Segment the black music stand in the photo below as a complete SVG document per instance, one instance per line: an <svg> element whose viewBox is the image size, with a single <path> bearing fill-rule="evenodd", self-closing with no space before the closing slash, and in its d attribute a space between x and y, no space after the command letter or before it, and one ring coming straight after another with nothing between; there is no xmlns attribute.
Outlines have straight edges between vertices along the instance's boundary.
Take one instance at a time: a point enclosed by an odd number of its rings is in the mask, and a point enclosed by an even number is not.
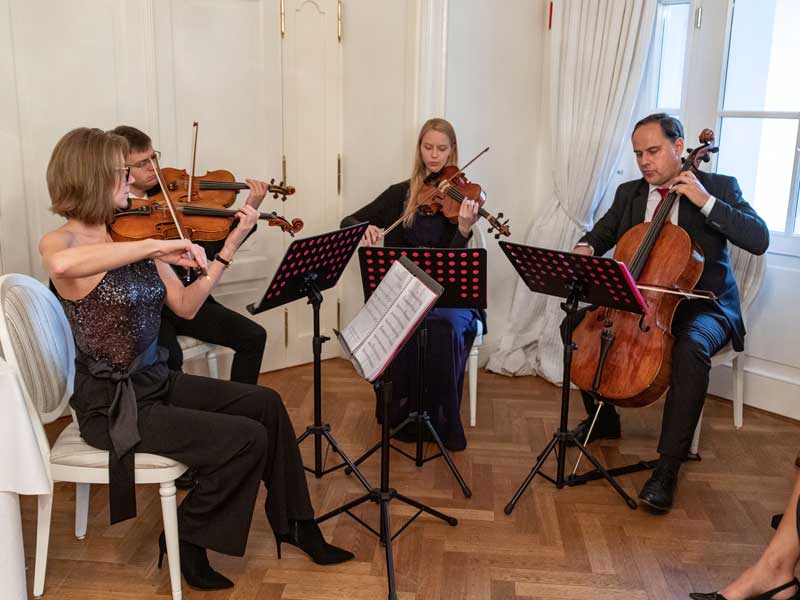
<svg viewBox="0 0 800 600"><path fill-rule="evenodd" d="M435 305L440 308L466 308L485 309L487 305L487 254L485 249L429 248L362 248L358 250L365 301L370 296L394 262L401 256L406 256L442 286L445 290ZM415 456L390 443L391 448L412 461L419 467L430 460L443 457L465 496L469 498L473 494L447 451L432 424L424 402L425 386L424 378L428 329L424 319L417 330L418 360L418 391L416 401L416 410L410 412L405 420L391 430L391 437L411 423L416 424ZM426 431L438 448L438 453L425 458L424 453ZM380 448L380 441L354 462L360 464ZM383 419L389 419L389 413L384 412Z"/></svg>
<svg viewBox="0 0 800 600"><path fill-rule="evenodd" d="M604 258L504 242L498 243L519 275L531 291L567 299L560 306L566 314L565 321L561 412L559 429L553 434L553 438L539 455L533 468L504 509L510 515L519 499L537 474L561 489L571 483L565 476L566 449L568 445L577 446L581 453L592 463L600 477L604 477L632 509L637 508L637 504L616 481L611 473L600 464L568 428L571 362L574 349L572 334L577 325L575 317L579 302L587 302L598 307L607 307L640 314L647 314L647 305L626 266L622 263L610 258ZM541 472L542 466L553 450L557 451L557 471L555 480Z"/></svg>
<svg viewBox="0 0 800 600"><path fill-rule="evenodd" d="M314 468L303 467L318 478L347 465L350 472L354 472L364 487L369 491L372 487L357 467L340 447L332 435L330 424L322 422L321 401L321 354L322 344L331 338L320 335L320 306L323 300L322 292L336 285L367 228L367 222L307 238L294 240L287 250L272 280L258 304L249 304L246 309L253 315L288 303L306 296L313 309L313 331L314 421L296 441L300 445L309 435L314 435ZM344 462L327 469L323 469L321 444L323 436Z"/></svg>
<svg viewBox="0 0 800 600"><path fill-rule="evenodd" d="M373 382L374 391L381 399L385 416L381 425L381 441L378 447L381 451L381 482L379 488L368 489L367 493L317 518L316 522L320 523L333 517L345 513L376 536L385 547L388 585L388 600L397 600L392 545L392 541L401 533L418 517L424 512L453 526L458 525L458 520L420 502L404 496L389 486L390 458L390 432L388 414L390 409L392 394L391 361ZM416 513L411 517L393 534L391 533L390 514L390 503L394 498L416 509ZM350 511L368 501L380 504L380 519L379 532ZM418 323L424 322L425 314L419 318Z"/></svg>

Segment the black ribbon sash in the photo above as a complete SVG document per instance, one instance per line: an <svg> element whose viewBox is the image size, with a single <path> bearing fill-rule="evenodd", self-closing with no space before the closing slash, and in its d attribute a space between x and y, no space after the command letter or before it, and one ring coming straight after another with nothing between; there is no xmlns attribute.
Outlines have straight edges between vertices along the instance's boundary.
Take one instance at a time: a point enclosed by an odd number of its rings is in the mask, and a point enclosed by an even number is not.
<svg viewBox="0 0 800 600"><path fill-rule="evenodd" d="M141 440L138 425L138 405L136 392L131 377L152 367L159 366L164 369L164 381L166 382L168 371L165 364L167 351L159 348L155 339L149 347L134 359L126 369L114 367L105 361L98 361L78 351L76 358L76 369L81 373L99 380L108 380L114 384L113 398L107 410L108 430L112 446L109 450L109 487L110 519L111 525L136 516L135 479L134 475L135 459L135 448Z"/></svg>

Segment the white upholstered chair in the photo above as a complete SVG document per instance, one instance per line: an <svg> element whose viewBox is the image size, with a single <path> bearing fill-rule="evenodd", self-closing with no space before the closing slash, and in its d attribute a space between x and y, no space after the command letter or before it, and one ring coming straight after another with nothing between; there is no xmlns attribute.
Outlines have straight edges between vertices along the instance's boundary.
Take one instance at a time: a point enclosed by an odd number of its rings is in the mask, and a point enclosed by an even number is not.
<svg viewBox="0 0 800 600"><path fill-rule="evenodd" d="M766 268L766 255L755 256L733 245L729 245L730 261L739 290L742 316L746 317L747 312L755 300L762 286ZM718 366L730 361L734 380L733 397L733 415L734 425L737 429L742 427L743 423L744 387L744 373L742 356L734 350L732 344L728 343L725 347L712 357L712 366ZM702 412L694 434L690 452L695 455L698 451L702 420Z"/></svg>
<svg viewBox="0 0 800 600"><path fill-rule="evenodd" d="M478 368L479 348L483 342L483 323L478 320L477 327L477 332L473 343L468 355L467 366L469 397L469 411L470 427L476 427L477 395L477 384ZM486 248L487 246L485 235L479 226L484 224L479 221L472 228L473 235L470 239L468 246L471 248Z"/></svg>
<svg viewBox="0 0 800 600"><path fill-rule="evenodd" d="M59 302L44 285L26 275L9 274L0 277L0 347L7 362L20 372L26 399L39 415L41 422L32 423L35 428L41 428L61 415L72 393L75 368L74 364L75 352L71 330ZM49 464L52 481L76 482L76 503L75 534L78 539L84 539L87 527L90 484L108 484L108 453L89 446L80 437L77 423L74 419L59 436L45 460ZM135 457L135 480L137 484L160 483L162 513L168 550L168 560L173 599L181 598L175 479L187 469L185 465L161 456L137 453ZM36 598L43 594L48 548L53 495L40 495L38 500L37 539L33 593Z"/></svg>

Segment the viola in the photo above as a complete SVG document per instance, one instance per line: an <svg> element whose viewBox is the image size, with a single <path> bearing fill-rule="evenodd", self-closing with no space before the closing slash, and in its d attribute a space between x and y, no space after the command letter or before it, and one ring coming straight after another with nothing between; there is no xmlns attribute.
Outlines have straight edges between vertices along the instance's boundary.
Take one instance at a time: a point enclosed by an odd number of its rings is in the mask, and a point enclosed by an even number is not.
<svg viewBox="0 0 800 600"><path fill-rule="evenodd" d="M573 356L570 377L572 382L581 389L608 399L613 404L626 407L641 407L649 405L661 397L669 385L673 339L671 332L672 320L678 305L688 294L681 291L693 289L702 274L704 259L700 247L692 241L685 230L669 221L669 215L681 194L669 192L650 222L638 224L626 232L617 243L613 258L626 264L648 304L649 312L644 316L611 309L597 309L588 312L573 334L573 339L578 349ZM684 160L681 172L696 168L700 161L708 161L709 153L719 151L714 145L714 133L705 128L700 135L701 145L690 152Z"/></svg>
<svg viewBox="0 0 800 600"><path fill-rule="evenodd" d="M130 208L117 213L116 219L110 227L111 238L117 241L133 241L150 238L163 239L176 239L180 237L177 226L166 203L161 199L132 199ZM207 242L224 240L228 235L237 211L230 209L216 208L193 203L185 203L173 202L173 208L179 216L184 235L188 239ZM259 212L259 220L265 220L271 226L278 227L292 236L303 229L304 224L301 219L295 218L290 221L274 212Z"/></svg>
<svg viewBox="0 0 800 600"><path fill-rule="evenodd" d="M166 167L161 169L164 182L174 201L179 202L199 203L220 208L226 208L232 205L239 191L250 187L245 183L235 181L234 175L229 171L223 169L210 171L204 175L191 177L186 170ZM274 177L267 186L268 192L276 199L280 197L283 202L297 190L292 186L286 186L283 181L276 185ZM191 181L191 196L188 192Z"/></svg>

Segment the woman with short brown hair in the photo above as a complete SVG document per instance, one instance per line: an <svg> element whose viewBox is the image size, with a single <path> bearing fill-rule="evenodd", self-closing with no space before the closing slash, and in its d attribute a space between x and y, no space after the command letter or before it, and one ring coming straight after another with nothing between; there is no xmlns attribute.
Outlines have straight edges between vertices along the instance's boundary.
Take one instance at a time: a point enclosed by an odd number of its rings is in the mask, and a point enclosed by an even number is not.
<svg viewBox="0 0 800 600"><path fill-rule="evenodd" d="M125 164L126 143L118 135L81 127L66 134L56 145L47 172L54 211L68 218L65 224L41 238L40 254L73 331L76 349L76 371L71 406L76 413L81 435L90 445L109 451L110 507L112 524L136 515L133 475L134 452L154 453L174 459L194 468L196 484L179 507L180 567L188 585L202 589L224 589L234 584L209 566L206 549L239 556L244 553L254 506L261 480L268 491L265 509L279 548L285 541L307 552L316 563L331 564L351 559L353 554L326 543L316 524L292 424L278 393L268 388L189 375L167 369L165 350L156 345L163 303L183 318L191 318L219 280L259 215L248 205L238 211L239 224L228 237L216 260L209 263L202 249L186 240L149 240L113 243L106 229L114 210L127 207L130 173ZM208 273L185 288L169 265L201 268ZM166 549L163 532L159 540L159 567Z"/></svg>

